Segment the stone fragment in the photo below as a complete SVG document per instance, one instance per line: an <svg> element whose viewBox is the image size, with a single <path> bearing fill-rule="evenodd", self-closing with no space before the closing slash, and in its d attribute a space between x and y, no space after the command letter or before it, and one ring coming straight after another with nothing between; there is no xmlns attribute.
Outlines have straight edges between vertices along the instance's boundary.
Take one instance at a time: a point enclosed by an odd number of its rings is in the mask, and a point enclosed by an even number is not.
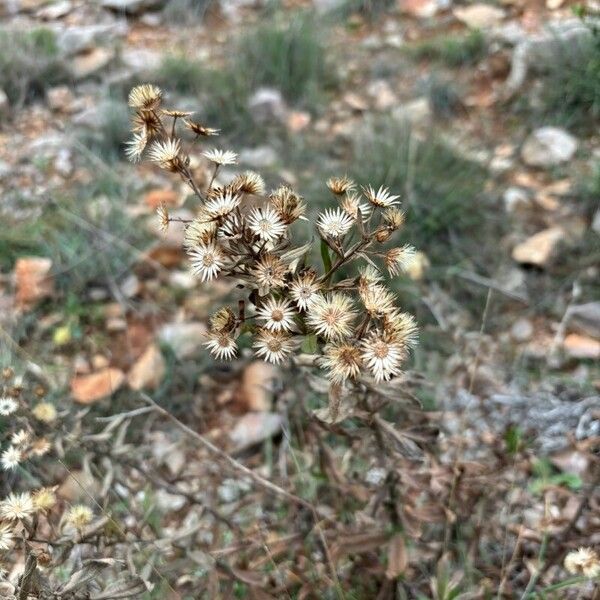
<svg viewBox="0 0 600 600"><path fill-rule="evenodd" d="M513 259L519 263L541 267L547 267L555 255L559 245L565 234L564 230L560 227L551 227L535 234L523 242L514 247L512 253Z"/></svg>
<svg viewBox="0 0 600 600"><path fill-rule="evenodd" d="M576 138L563 129L555 127L542 127L531 133L526 140L521 150L521 155L523 162L529 166L544 168L550 168L569 161L574 155L577 150L578 142Z"/></svg>
<svg viewBox="0 0 600 600"><path fill-rule="evenodd" d="M73 57L69 64L70 70L73 77L77 80L81 80L97 74L108 66L115 57L115 52L111 49L98 47Z"/></svg>
<svg viewBox="0 0 600 600"><path fill-rule="evenodd" d="M258 88L248 100L248 107L253 120L258 124L266 124L276 122L284 123L287 116L287 107L280 91L273 88Z"/></svg>
<svg viewBox="0 0 600 600"><path fill-rule="evenodd" d="M188 358L201 350L202 343L206 341L206 336L207 330L205 324L198 322L183 322L181 323L172 323L164 325L159 332L158 337L160 342L170 346L178 359L183 359Z"/></svg>
<svg viewBox="0 0 600 600"><path fill-rule="evenodd" d="M486 29L494 26L498 24L504 19L505 15L504 10L489 4L477 3L462 7L457 7L454 11L454 16L468 27L472 29Z"/></svg>
<svg viewBox="0 0 600 600"><path fill-rule="evenodd" d="M569 357L576 359L586 359L595 360L600 359L600 341L590 337L574 333L566 336L563 345L564 350Z"/></svg>
<svg viewBox="0 0 600 600"><path fill-rule="evenodd" d="M281 432L282 423L282 419L280 415L276 413L264 412L250 412L240 418L229 435L231 440L235 446L235 451L241 451L266 440Z"/></svg>

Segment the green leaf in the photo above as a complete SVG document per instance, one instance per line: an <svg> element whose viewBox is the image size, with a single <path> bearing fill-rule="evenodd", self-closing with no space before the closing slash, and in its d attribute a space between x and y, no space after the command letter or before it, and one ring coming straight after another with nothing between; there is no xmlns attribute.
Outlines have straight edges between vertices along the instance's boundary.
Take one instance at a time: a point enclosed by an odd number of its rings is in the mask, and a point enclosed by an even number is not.
<svg viewBox="0 0 600 600"><path fill-rule="evenodd" d="M318 347L317 338L315 334L310 334L305 336L301 346L301 352L309 354L316 354Z"/></svg>

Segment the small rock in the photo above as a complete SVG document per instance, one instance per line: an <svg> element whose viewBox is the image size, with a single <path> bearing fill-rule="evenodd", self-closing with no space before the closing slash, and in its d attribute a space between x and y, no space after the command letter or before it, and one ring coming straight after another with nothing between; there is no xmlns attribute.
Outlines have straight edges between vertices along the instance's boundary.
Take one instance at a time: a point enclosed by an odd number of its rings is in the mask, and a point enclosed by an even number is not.
<svg viewBox="0 0 600 600"><path fill-rule="evenodd" d="M56 42L61 54L69 57L105 44L112 46L117 38L126 35L129 28L125 19L106 24L88 25L78 26L70 25L57 31Z"/></svg>
<svg viewBox="0 0 600 600"><path fill-rule="evenodd" d="M287 116L287 108L280 91L273 88L260 88L253 93L248 102L248 107L253 120L258 124L266 124L276 122L284 123Z"/></svg>
<svg viewBox="0 0 600 600"><path fill-rule="evenodd" d="M392 117L401 122L405 122L412 125L424 125L431 121L432 113L429 101L427 97L420 97L403 104L392 111Z"/></svg>
<svg viewBox="0 0 600 600"><path fill-rule="evenodd" d="M112 49L97 47L77 56L73 57L69 64L70 71L75 80L81 80L96 74L107 67L115 57L115 53Z"/></svg>
<svg viewBox="0 0 600 600"><path fill-rule="evenodd" d="M569 357L576 359L591 359L593 360L600 359L600 341L587 336L572 333L566 336L563 345L565 351Z"/></svg>
<svg viewBox="0 0 600 600"><path fill-rule="evenodd" d="M149 191L144 197L144 203L153 210L155 210L162 204L163 204L169 207L177 206L179 198L177 193L173 190L169 188L161 188Z"/></svg>
<svg viewBox="0 0 600 600"><path fill-rule="evenodd" d="M70 148L63 147L59 149L57 154L54 160L54 168L56 172L60 175L65 178L69 177L72 174L73 170L72 153Z"/></svg>
<svg viewBox="0 0 600 600"><path fill-rule="evenodd" d="M591 229L595 232L599 234L600 234L600 210L598 210L595 214L592 221Z"/></svg>
<svg viewBox="0 0 600 600"><path fill-rule="evenodd" d="M252 411L268 411L271 407L272 389L272 382L276 375L276 369L271 365L262 361L254 361L247 366L243 372L238 393L238 400L245 410Z"/></svg>
<svg viewBox="0 0 600 600"><path fill-rule="evenodd" d="M288 129L293 133L297 133L304 130L309 125L311 121L311 117L310 113L303 111L291 111L288 116L286 124Z"/></svg>
<svg viewBox="0 0 600 600"><path fill-rule="evenodd" d="M277 154L272 147L264 145L265 146L259 146L255 148L245 148L240 151L239 158L239 162L255 169L262 169L274 165L277 161Z"/></svg>
<svg viewBox="0 0 600 600"><path fill-rule="evenodd" d="M160 6L163 0L101 0L100 3L102 7L118 12L124 12L130 14L140 13L149 8L155 8Z"/></svg>
<svg viewBox="0 0 600 600"><path fill-rule="evenodd" d="M154 72L160 67L163 58L163 54L154 50L147 48L128 48L123 50L120 56L121 61L128 71L130 71L138 77L150 76Z"/></svg>
<svg viewBox="0 0 600 600"><path fill-rule="evenodd" d="M162 327L158 335L160 342L170 346L178 359L183 359L188 358L200 350L202 343L206 341L206 336L207 330L205 324L198 322L169 323Z"/></svg>
<svg viewBox="0 0 600 600"><path fill-rule="evenodd" d="M440 6L436 0L404 0L400 5L401 11L405 14L419 18L431 18L439 12Z"/></svg>
<svg viewBox="0 0 600 600"><path fill-rule="evenodd" d="M149 389L154 389L158 388L164 376L166 369L165 361L160 350L156 344L151 344L136 362L129 372L127 381L130 388L134 390Z"/></svg>
<svg viewBox="0 0 600 600"><path fill-rule="evenodd" d="M197 278L189 271L174 271L169 273L168 277L169 279L169 284L174 287L186 290L190 290L196 287L197 283Z"/></svg>
<svg viewBox="0 0 600 600"><path fill-rule="evenodd" d="M372 82L367 87L367 92L374 101L375 109L381 111L389 109L397 104L398 100L389 83L385 80L380 79Z"/></svg>
<svg viewBox="0 0 600 600"><path fill-rule="evenodd" d="M513 248L512 255L513 259L522 264L544 267L548 266L555 254L560 242L565 236L564 230L560 227L552 227L539 232Z"/></svg>
<svg viewBox="0 0 600 600"><path fill-rule="evenodd" d="M454 16L468 27L472 29L487 29L500 23L505 18L505 12L501 9L489 4L474 4L464 7L457 7L454 11Z"/></svg>
<svg viewBox="0 0 600 600"><path fill-rule="evenodd" d="M51 110L59 112L70 113L73 111L75 98L70 88L65 85L61 85L48 89L46 96L47 104Z"/></svg>
<svg viewBox="0 0 600 600"><path fill-rule="evenodd" d="M0 89L0 115L7 115L10 109L10 105L8 97L5 91L1 88Z"/></svg>
<svg viewBox="0 0 600 600"><path fill-rule="evenodd" d="M508 188L503 195L503 199L506 212L510 214L516 214L531 207L531 199L529 194L525 189L514 186Z"/></svg>
<svg viewBox="0 0 600 600"><path fill-rule="evenodd" d="M229 435L231 440L235 445L235 451L239 452L252 446L258 444L275 435L281 431L282 423L282 419L280 415L276 413L264 412L251 412L240 418Z"/></svg>
<svg viewBox="0 0 600 600"><path fill-rule="evenodd" d="M530 166L544 168L552 167L569 161L574 155L577 150L578 142L576 138L564 130L556 127L543 127L532 132L526 140L521 150L521 156L524 163Z"/></svg>
<svg viewBox="0 0 600 600"><path fill-rule="evenodd" d="M525 342L531 339L534 330L532 324L530 320L525 318L518 318L513 324L510 332L513 339L518 342Z"/></svg>
<svg viewBox="0 0 600 600"><path fill-rule="evenodd" d="M124 297L129 299L133 298L141 293L142 289L142 284L138 278L135 274L131 274L126 277L124 281L120 284L119 288Z"/></svg>
<svg viewBox="0 0 600 600"><path fill-rule="evenodd" d="M183 508L187 501L184 496L172 494L162 489L156 490L154 495L157 507L160 511L165 513L176 512Z"/></svg>
<svg viewBox="0 0 600 600"><path fill-rule="evenodd" d="M54 21L67 15L72 9L72 2L69 0L59 0L41 8L36 15L40 19L48 21Z"/></svg>
<svg viewBox="0 0 600 600"><path fill-rule="evenodd" d="M16 291L15 298L16 303L19 308L26 309L30 308L38 302L46 298L51 297L54 291L54 281L50 273L52 266L52 262L50 258L34 257L23 257L16 260L14 275Z"/></svg>
<svg viewBox="0 0 600 600"><path fill-rule="evenodd" d="M581 333L600 339L600 301L571 306L568 312L569 324L576 329Z"/></svg>
<svg viewBox="0 0 600 600"><path fill-rule="evenodd" d="M107 368L88 375L78 376L72 379L70 384L72 397L78 402L82 404L90 404L109 396L119 389L125 381L125 375L120 369L114 368Z"/></svg>

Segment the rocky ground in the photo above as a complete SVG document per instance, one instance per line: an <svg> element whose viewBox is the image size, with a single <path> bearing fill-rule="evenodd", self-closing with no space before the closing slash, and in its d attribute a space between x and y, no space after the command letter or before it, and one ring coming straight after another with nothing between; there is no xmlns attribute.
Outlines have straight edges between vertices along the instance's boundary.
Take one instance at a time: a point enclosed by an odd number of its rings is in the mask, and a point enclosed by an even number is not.
<svg viewBox="0 0 600 600"><path fill-rule="evenodd" d="M135 446L151 478L125 464L120 467L131 488L102 486L105 455L83 443L89 461L70 455L44 478L37 464L31 477L59 485L65 503L80 496L67 471L90 479L105 511L126 497L136 515L151 506L161 524L158 546L133 567L154 590L144 597L246 597L451 598L453 586L467 597L531 597L567 578L560 564L569 548L600 544L597 452L600 435L600 161L597 129L600 116L600 43L593 30L595 2L580 6L568 0L461 3L451 0L273 2L228 0L212 3L190 0L6 0L0 7L0 304L2 362L41 382L62 411L88 411L99 419L140 408L144 392L263 476L292 482L285 463L291 455L307 498L315 502L331 551L303 547L309 518L285 513L248 477L222 472L174 426L125 418L137 441L120 439L125 454ZM417 456L402 451L393 468L333 424L326 442L317 443L319 426L306 407L295 415L289 393L292 374L245 358L226 368L211 361L201 348L208 315L231 290L225 285L200 285L189 272L177 227L164 236L156 229L155 210L163 202L179 217L191 214L185 184L148 166L128 164L123 155L129 127L126 98L132 84L158 82L173 106L193 110L222 132L215 145L239 151L241 167L261 171L270 186L285 182L299 189L316 213L327 177L347 173L361 183L386 184L402 195L408 218L405 237L421 250L419 267L397 284L397 293L419 321L422 341L411 366L410 391L422 407L406 421ZM414 526L406 543L375 517L379 495L396 476L402 481ZM597 597L592 583L548 597ZM388 582L373 590L359 581L361 571ZM348 510L355 516L331 528L327 518ZM334 496L342 490L359 508L340 507ZM465 525L464 563L456 560L461 540L457 523ZM383 568L372 556L386 543L390 549ZM24 556L6 559L14 574L24 567ZM207 179L207 166L192 156L196 176ZM20 475L3 479L4 493L19 485ZM440 528L442 541L423 532L429 526ZM150 500L140 497L148 481L155 492ZM402 427L404 417L393 414L387 418ZM132 526L140 538L148 534L142 525ZM224 183L233 173L224 168L219 176ZM319 406L318 388L308 402ZM330 439L342 435L343 448Z"/></svg>

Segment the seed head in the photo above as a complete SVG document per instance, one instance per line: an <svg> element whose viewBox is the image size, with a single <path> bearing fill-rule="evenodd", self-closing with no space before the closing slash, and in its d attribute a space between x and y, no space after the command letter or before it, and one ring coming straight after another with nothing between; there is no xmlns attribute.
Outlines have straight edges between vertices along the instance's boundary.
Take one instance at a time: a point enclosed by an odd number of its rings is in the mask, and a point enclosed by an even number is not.
<svg viewBox="0 0 600 600"><path fill-rule="evenodd" d="M135 87L131 90L128 99L129 106L133 108L147 110L154 110L159 106L163 95L162 90L156 86L151 84L143 84Z"/></svg>
<svg viewBox="0 0 600 600"><path fill-rule="evenodd" d="M289 357L293 350L294 346L291 336L287 333L283 331L272 331L265 329L258 329L255 340L253 345L256 350L257 355L270 363L279 364Z"/></svg>

